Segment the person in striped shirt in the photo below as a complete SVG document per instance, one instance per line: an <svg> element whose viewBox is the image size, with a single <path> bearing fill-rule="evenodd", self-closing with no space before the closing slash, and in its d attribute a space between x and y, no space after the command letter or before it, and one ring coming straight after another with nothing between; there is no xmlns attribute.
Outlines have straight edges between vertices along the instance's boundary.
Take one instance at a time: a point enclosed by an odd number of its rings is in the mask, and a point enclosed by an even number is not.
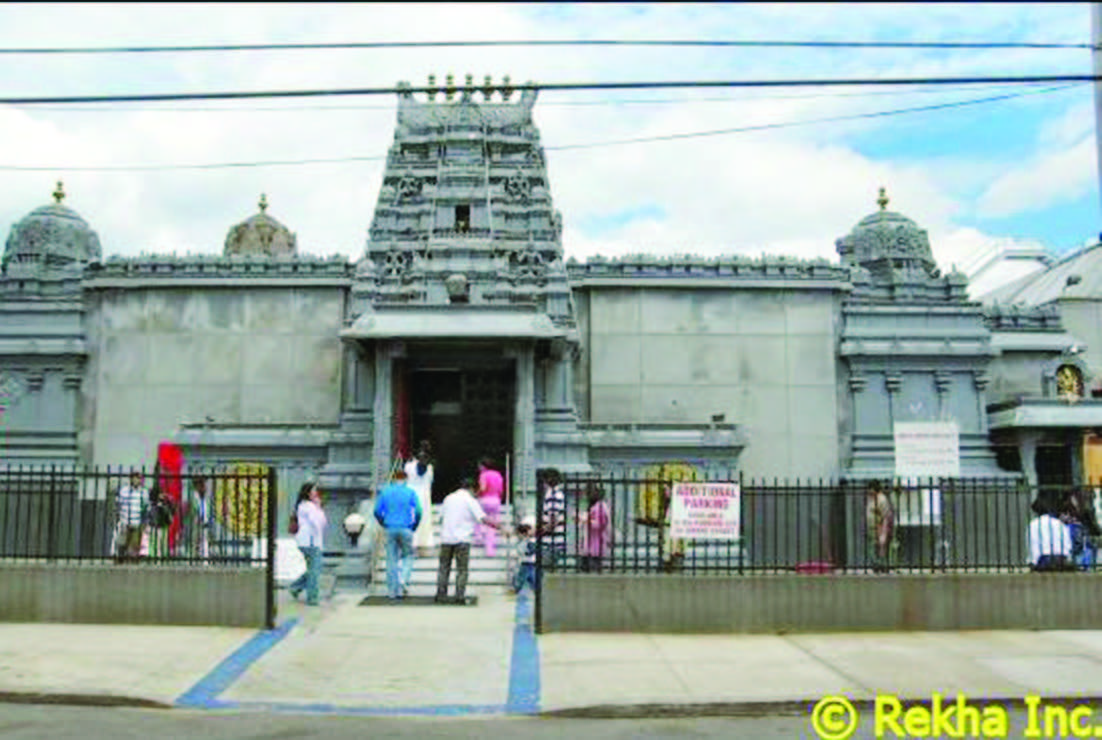
<svg viewBox="0 0 1102 740"><path fill-rule="evenodd" d="M1036 572L1065 571L1075 569L1071 562L1072 540L1069 528L1058 516L1060 512L1053 503L1038 496L1031 507L1038 516L1029 522L1027 533L1031 569Z"/></svg>
<svg viewBox="0 0 1102 740"><path fill-rule="evenodd" d="M566 554L566 506L565 495L562 488L562 479L559 470L551 468L544 472L544 493L540 526L541 548L541 562L542 566L553 570Z"/></svg>
<svg viewBox="0 0 1102 740"><path fill-rule="evenodd" d="M116 551L120 560L132 560L138 557L141 549L142 529L149 505L149 492L143 485L143 475L135 470L130 476L129 483L121 487L116 496Z"/></svg>

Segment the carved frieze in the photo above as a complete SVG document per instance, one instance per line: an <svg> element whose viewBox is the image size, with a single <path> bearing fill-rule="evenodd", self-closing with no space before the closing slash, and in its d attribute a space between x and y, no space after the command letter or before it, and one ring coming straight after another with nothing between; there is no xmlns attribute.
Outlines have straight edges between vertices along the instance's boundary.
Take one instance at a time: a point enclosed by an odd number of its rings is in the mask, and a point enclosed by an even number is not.
<svg viewBox="0 0 1102 740"><path fill-rule="evenodd" d="M397 184L397 192L398 200L409 200L418 197L422 194L423 184L422 179L407 175L402 177Z"/></svg>
<svg viewBox="0 0 1102 740"><path fill-rule="evenodd" d="M522 172L517 172L509 177L505 182L505 192L510 199L521 203L526 203L530 199L532 188L530 180Z"/></svg>

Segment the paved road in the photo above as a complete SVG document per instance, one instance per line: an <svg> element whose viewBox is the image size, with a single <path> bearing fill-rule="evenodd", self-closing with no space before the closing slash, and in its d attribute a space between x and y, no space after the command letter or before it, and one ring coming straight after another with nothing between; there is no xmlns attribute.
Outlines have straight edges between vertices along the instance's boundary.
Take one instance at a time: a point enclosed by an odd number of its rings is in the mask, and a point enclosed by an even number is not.
<svg viewBox="0 0 1102 740"><path fill-rule="evenodd" d="M793 738L807 737L807 721L799 717L638 720L542 719L391 718L320 715L310 716L267 713L222 713L179 710L150 710L12 705L0 705L0 736L6 740L110 738L114 740L196 740L290 740L296 738L321 738L337 740L363 740L367 738L436 738L480 740L488 737L548 740L570 737L612 740L643 738Z"/></svg>
<svg viewBox="0 0 1102 740"><path fill-rule="evenodd" d="M113 740L147 740L150 736L163 740L206 738L213 740L289 740L293 738L332 738L336 740L361 740L365 737L475 739L488 738L553 738L572 737L611 740L639 738L815 738L808 717L797 715L756 717L655 719L515 719L399 718L321 715L300 715L260 712L231 712L11 705L0 705L0 736L6 740L26 740L109 737ZM1021 709L1007 711L1010 724L1005 737L1075 737L1074 731L1046 730L1042 723L1033 734L1026 734L1028 715ZM869 717L864 717L854 739L876 738ZM1102 726L1102 703L1088 706ZM936 737L984 737L965 728L962 735L932 735ZM881 737L889 738L904 737L888 729Z"/></svg>

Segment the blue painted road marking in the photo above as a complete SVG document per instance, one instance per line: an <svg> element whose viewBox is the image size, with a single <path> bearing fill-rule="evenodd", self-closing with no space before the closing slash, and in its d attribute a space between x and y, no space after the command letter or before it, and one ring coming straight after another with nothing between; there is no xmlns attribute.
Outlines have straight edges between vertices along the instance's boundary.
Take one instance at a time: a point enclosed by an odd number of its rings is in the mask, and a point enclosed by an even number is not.
<svg viewBox="0 0 1102 740"><path fill-rule="evenodd" d="M540 682L540 667L538 647L532 624L532 601L529 590L518 593L509 680L509 687L506 712L510 714L538 714L541 689Z"/></svg>
<svg viewBox="0 0 1102 740"><path fill-rule="evenodd" d="M218 702L217 698L246 672L248 668L286 636L299 620L297 618L288 620L274 630L266 630L259 632L177 699L176 704L180 706L206 708L221 708L225 703Z"/></svg>

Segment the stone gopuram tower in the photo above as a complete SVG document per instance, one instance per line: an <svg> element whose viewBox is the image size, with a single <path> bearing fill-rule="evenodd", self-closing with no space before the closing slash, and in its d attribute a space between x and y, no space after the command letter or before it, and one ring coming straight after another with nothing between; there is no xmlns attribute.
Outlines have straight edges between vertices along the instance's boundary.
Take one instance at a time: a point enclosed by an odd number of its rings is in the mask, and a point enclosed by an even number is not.
<svg viewBox="0 0 1102 740"><path fill-rule="evenodd" d="M407 82L399 96L394 144L390 148L365 255L357 266L345 330L347 383L340 431L333 444L329 473L363 475L367 464L376 483L423 439L432 443L436 460L435 499L454 489L484 455L491 457L506 473L513 490L522 495L533 490L537 465L577 469L586 467L586 449L573 398L573 367L580 343L563 255L561 217L553 205L539 133L531 118L536 90L517 91L508 83L475 85L471 75L458 87L450 74L441 89L430 75L427 95L413 93Z"/></svg>

